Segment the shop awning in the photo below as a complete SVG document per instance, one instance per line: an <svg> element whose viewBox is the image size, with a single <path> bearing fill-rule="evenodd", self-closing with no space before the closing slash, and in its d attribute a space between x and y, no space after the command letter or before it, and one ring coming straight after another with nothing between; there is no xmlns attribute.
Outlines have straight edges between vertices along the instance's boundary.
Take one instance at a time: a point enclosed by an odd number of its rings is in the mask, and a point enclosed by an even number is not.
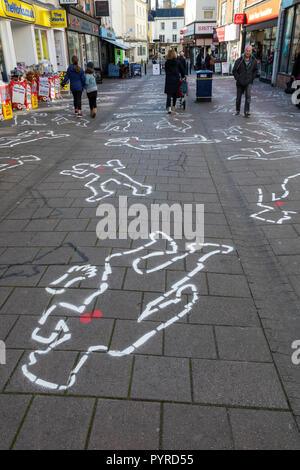
<svg viewBox="0 0 300 470"><path fill-rule="evenodd" d="M130 47L112 40L108 40L107 38L102 38L102 39L118 48L119 49L128 50L132 48Z"/></svg>

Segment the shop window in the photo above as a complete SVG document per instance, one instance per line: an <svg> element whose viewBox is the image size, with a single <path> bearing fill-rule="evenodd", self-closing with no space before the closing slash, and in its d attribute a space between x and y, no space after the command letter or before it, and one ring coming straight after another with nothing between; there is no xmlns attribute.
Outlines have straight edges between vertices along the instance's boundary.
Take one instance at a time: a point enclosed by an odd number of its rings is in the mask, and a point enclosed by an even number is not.
<svg viewBox="0 0 300 470"><path fill-rule="evenodd" d="M172 27L174 28L172 29L177 29L177 22L173 22Z"/></svg>
<svg viewBox="0 0 300 470"><path fill-rule="evenodd" d="M177 35L175 35L177 34L173 35L172 39L173 41L171 42L176 43L177 43Z"/></svg>
<svg viewBox="0 0 300 470"><path fill-rule="evenodd" d="M165 35L160 35L159 37L159 41L163 43L165 42Z"/></svg>
<svg viewBox="0 0 300 470"><path fill-rule="evenodd" d="M291 45L291 48L290 61L288 69L288 73L291 74L296 59L296 55L300 53L300 5L298 4L295 11L294 28L293 37Z"/></svg>
<svg viewBox="0 0 300 470"><path fill-rule="evenodd" d="M240 0L234 0L233 7L233 16L232 20L234 23L234 18L235 14L238 14L239 12L239 8Z"/></svg>
<svg viewBox="0 0 300 470"><path fill-rule="evenodd" d="M91 61L93 62L95 67L99 67L99 57L98 42L98 38L95 36L90 35L86 35L85 37L86 43L86 50L87 62Z"/></svg>
<svg viewBox="0 0 300 470"><path fill-rule="evenodd" d="M76 56L81 60L80 48L79 35L78 33L70 31L67 32L68 37L69 55L70 63L73 56Z"/></svg>
<svg viewBox="0 0 300 470"><path fill-rule="evenodd" d="M38 61L47 60L49 61L50 57L49 56L49 50L48 45L47 30L35 29L35 37L38 60Z"/></svg>
<svg viewBox="0 0 300 470"><path fill-rule="evenodd" d="M161 22L161 30L165 30L165 23L163 22Z"/></svg>
<svg viewBox="0 0 300 470"><path fill-rule="evenodd" d="M291 41L293 25L294 9L290 8L286 10L285 17L283 35L281 55L280 72L282 72L287 73L288 69L290 52Z"/></svg>

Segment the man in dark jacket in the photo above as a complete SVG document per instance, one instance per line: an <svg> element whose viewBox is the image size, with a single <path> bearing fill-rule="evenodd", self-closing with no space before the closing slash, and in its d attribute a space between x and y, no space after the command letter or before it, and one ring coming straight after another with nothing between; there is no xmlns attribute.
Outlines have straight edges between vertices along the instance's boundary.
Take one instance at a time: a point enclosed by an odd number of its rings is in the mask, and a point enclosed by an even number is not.
<svg viewBox="0 0 300 470"><path fill-rule="evenodd" d="M236 111L236 115L240 114L241 101L243 93L245 93L245 102L244 113L245 117L249 117L250 115L251 90L253 82L257 75L258 68L256 59L252 54L252 46L248 45L245 49L244 54L236 61L232 72L236 81L237 88Z"/></svg>

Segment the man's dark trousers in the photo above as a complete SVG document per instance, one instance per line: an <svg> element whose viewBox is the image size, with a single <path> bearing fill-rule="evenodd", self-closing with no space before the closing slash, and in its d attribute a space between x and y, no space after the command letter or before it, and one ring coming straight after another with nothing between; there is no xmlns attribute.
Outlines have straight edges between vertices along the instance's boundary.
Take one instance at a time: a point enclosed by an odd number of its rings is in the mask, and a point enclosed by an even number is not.
<svg viewBox="0 0 300 470"><path fill-rule="evenodd" d="M239 85L237 85L237 92L236 107L236 111L240 113L242 95L245 93L245 101L244 114L249 113L250 109L251 98L251 94L252 84L248 84L248 85L244 87Z"/></svg>

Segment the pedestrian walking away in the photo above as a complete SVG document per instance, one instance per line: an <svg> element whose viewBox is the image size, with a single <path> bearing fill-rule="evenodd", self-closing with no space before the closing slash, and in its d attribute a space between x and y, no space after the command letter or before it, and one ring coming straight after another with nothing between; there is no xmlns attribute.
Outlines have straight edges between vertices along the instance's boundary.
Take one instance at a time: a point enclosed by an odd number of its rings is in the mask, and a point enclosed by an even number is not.
<svg viewBox="0 0 300 470"><path fill-rule="evenodd" d="M89 99L90 113L92 118L95 118L97 111L97 86L95 74L94 66L93 62L88 62L87 67L85 73L85 86L87 93L88 101Z"/></svg>
<svg viewBox="0 0 300 470"><path fill-rule="evenodd" d="M72 64L68 67L66 75L61 85L63 88L69 80L70 82L70 88L73 95L74 103L75 113L78 117L82 117L82 110L81 112L82 107L81 102L82 98L82 94L85 83L85 77L83 69L78 65L78 57L73 55L72 60Z"/></svg>
<svg viewBox="0 0 300 470"><path fill-rule="evenodd" d="M185 58L184 53L185 52L181 51L178 57L178 59L182 66L185 72L186 72L187 63Z"/></svg>
<svg viewBox="0 0 300 470"><path fill-rule="evenodd" d="M236 107L236 115L240 115L240 111L242 95L245 93L245 102L244 111L245 117L250 117L251 90L253 82L257 75L258 69L257 61L252 53L252 45L247 45L241 57L236 61L232 72L236 81L237 90Z"/></svg>
<svg viewBox="0 0 300 470"><path fill-rule="evenodd" d="M168 52L165 68L166 77L165 82L165 93L167 94L167 98L166 107L169 114L171 114L172 110L175 111L177 97L177 93L180 85L180 75L183 79L185 76L185 71L181 63L177 58L177 54L173 49ZM171 109L171 102L173 99L173 106Z"/></svg>

